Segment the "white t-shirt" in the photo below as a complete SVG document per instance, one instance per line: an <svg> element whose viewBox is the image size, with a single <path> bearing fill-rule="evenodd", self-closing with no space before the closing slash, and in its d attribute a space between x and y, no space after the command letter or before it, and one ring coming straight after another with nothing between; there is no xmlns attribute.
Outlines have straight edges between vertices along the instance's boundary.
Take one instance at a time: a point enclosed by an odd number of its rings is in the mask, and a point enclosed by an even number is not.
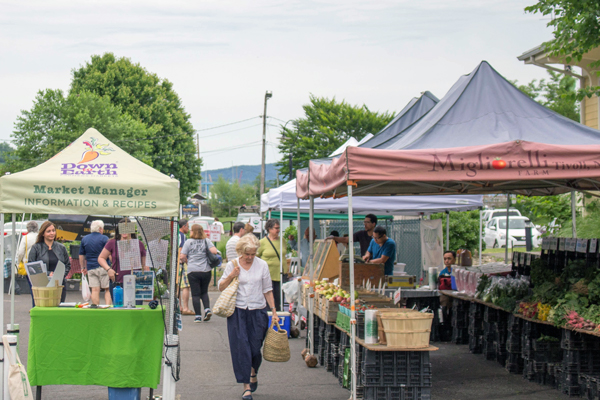
<svg viewBox="0 0 600 400"><path fill-rule="evenodd" d="M227 261L231 261L237 258L238 256L236 250L236 246L240 238L239 236L235 235L228 240L228 241L226 245L226 253Z"/></svg>
<svg viewBox="0 0 600 400"><path fill-rule="evenodd" d="M236 302L236 308L253 310L265 308L267 304L264 295L272 290L272 283L268 265L266 262L255 256L252 266L247 270L240 266L239 285ZM234 268L233 262L229 261L226 266L223 275L219 281L219 285L230 275ZM239 258L236 262L239 264Z"/></svg>
<svg viewBox="0 0 600 400"><path fill-rule="evenodd" d="M220 230L220 233L223 234L224 234L224 228L223 224L219 221L215 221L214 223L213 221L213 224L218 226Z"/></svg>

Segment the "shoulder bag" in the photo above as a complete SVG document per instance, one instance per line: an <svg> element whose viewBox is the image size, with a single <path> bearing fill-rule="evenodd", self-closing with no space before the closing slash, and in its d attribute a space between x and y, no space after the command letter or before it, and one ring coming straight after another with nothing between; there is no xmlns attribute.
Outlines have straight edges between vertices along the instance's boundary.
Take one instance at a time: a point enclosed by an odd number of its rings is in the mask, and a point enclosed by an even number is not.
<svg viewBox="0 0 600 400"><path fill-rule="evenodd" d="M207 243L207 239L204 239L205 249L206 256L208 265L212 268L216 268L217 267L221 264L221 260L218 256L218 255L211 253Z"/></svg>
<svg viewBox="0 0 600 400"><path fill-rule="evenodd" d="M280 255L279 254L276 248L268 236L268 234L266 237L269 242L274 250L276 254L279 261L281 261ZM288 277L287 274L283 274L281 280L282 278L282 282L285 283L288 281ZM282 240L281 238L280 236L280 240ZM287 264L287 261L286 262Z"/></svg>
<svg viewBox="0 0 600 400"><path fill-rule="evenodd" d="M213 307L212 312L216 315L225 318L230 317L234 313L236 305L237 295L238 290L239 286L239 282L238 277L234 277L229 285L220 295ZM234 267L238 265L236 259L233 262Z"/></svg>
<svg viewBox="0 0 600 400"><path fill-rule="evenodd" d="M28 377L26 368L22 364L19 357L18 352L15 352L16 363L12 364L12 350L5 335L2 338L4 348L9 358L5 359L5 363L8 363L8 388L11 400L26 400L33 399L34 397Z"/></svg>
<svg viewBox="0 0 600 400"><path fill-rule="evenodd" d="M24 276L27 275L27 272L25 268L25 264L27 261L27 236L29 235L26 235L25 238L25 253L23 259L18 265L18 275Z"/></svg>

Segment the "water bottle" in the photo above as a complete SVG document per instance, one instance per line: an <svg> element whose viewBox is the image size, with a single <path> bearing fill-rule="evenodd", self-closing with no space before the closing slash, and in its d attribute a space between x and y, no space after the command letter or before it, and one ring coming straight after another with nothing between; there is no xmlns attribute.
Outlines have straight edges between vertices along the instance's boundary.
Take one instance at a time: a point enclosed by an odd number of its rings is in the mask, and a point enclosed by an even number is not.
<svg viewBox="0 0 600 400"><path fill-rule="evenodd" d="M114 307L123 307L123 289L118 283L117 285L113 290L114 303Z"/></svg>

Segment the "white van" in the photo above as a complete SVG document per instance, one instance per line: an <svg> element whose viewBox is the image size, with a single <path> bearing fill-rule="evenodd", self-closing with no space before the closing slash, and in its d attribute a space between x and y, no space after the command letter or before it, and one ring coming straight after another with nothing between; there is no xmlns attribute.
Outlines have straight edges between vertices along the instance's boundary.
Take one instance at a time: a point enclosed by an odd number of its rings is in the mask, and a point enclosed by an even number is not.
<svg viewBox="0 0 600 400"><path fill-rule="evenodd" d="M506 209L492 209L484 211L483 217L482 215L483 223L485 224L493 218L502 217L506 218L507 213ZM516 216L522 216L522 215L518 209L514 208L510 208L509 211L509 217Z"/></svg>

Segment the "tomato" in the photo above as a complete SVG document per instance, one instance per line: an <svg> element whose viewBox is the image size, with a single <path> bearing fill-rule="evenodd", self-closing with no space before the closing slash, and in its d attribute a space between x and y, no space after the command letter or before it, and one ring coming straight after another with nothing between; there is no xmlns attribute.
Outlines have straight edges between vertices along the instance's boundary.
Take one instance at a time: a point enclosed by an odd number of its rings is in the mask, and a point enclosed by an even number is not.
<svg viewBox="0 0 600 400"><path fill-rule="evenodd" d="M503 159L502 161L498 156L492 163L492 167L499 170L505 168L507 164L506 163Z"/></svg>

